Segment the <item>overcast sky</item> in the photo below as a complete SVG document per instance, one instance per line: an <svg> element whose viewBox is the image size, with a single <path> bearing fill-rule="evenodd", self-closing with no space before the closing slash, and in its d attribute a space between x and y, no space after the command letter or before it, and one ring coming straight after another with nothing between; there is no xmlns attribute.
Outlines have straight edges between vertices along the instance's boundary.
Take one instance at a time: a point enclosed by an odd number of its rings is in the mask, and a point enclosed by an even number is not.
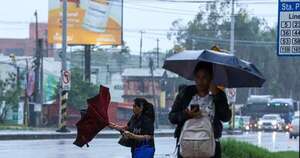
<svg viewBox="0 0 300 158"><path fill-rule="evenodd" d="M160 38L160 48L164 51L172 47L173 42L168 40L165 35L167 33L162 31L170 28L172 22L177 19L182 19L184 23L185 23L194 18L195 15L199 9L199 6L204 6L204 4L186 3L172 3L160 2L149 0L124 0L125 5L124 10L124 40L130 48L136 55L139 51L139 46L140 34L138 30L142 30L146 31L143 42L143 50L146 51L156 47L156 39ZM1 0L0 11L0 38L26 38L29 36L28 27L28 22L34 22L34 11L37 10L39 15L39 21L43 22L47 22L48 14L48 0ZM277 22L277 0L251 0L247 1L243 0L236 0L241 2L238 7L248 8L246 9L249 10L251 15L255 15L267 19L268 25L274 26ZM134 30L132 31L125 31L127 30Z"/></svg>

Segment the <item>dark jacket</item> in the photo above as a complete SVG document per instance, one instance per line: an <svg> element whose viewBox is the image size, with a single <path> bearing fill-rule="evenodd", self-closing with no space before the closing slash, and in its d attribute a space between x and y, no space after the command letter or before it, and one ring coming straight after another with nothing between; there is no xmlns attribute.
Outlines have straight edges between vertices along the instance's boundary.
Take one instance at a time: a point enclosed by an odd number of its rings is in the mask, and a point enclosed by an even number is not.
<svg viewBox="0 0 300 158"><path fill-rule="evenodd" d="M154 136L154 123L151 119L144 115L142 115L138 118L134 116L133 115L127 124L128 128L128 132L129 131L135 134L140 135L147 135ZM142 145L143 142L141 141L130 139L128 140L131 141L132 146L130 147L135 148L139 146ZM152 139L147 142L150 146L154 147L154 139Z"/></svg>
<svg viewBox="0 0 300 158"><path fill-rule="evenodd" d="M172 109L169 114L169 119L172 124L176 124L177 125L174 136L177 138L179 138L183 126L185 122L188 118L187 114L185 111L193 97L197 92L196 86L194 85L190 85L192 86L188 86L179 92L179 94L177 95L173 105ZM228 104L226 94L222 91L215 95L213 97L213 101L215 105L215 114L213 122L214 134L215 138L220 138L222 134L223 127L221 121L226 122L228 122L231 118L231 111Z"/></svg>

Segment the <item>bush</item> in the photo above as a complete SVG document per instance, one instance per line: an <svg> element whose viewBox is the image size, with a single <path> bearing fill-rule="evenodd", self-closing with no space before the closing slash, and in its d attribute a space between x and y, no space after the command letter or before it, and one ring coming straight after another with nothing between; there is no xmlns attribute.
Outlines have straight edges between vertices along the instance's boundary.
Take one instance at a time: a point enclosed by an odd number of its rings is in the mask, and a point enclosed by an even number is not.
<svg viewBox="0 0 300 158"><path fill-rule="evenodd" d="M239 141L232 139L227 139L221 142L222 146L222 158L298 158L299 156L299 152L288 151L286 152L271 152L263 148L244 142Z"/></svg>

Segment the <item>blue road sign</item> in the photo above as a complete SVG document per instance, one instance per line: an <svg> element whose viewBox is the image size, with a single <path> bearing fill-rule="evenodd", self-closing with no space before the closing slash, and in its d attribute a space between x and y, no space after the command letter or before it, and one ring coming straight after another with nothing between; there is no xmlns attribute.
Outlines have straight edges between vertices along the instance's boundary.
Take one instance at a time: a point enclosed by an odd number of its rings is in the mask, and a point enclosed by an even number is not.
<svg viewBox="0 0 300 158"><path fill-rule="evenodd" d="M278 19L277 40L277 54L280 56L300 56L300 0L279 0L278 13Z"/></svg>

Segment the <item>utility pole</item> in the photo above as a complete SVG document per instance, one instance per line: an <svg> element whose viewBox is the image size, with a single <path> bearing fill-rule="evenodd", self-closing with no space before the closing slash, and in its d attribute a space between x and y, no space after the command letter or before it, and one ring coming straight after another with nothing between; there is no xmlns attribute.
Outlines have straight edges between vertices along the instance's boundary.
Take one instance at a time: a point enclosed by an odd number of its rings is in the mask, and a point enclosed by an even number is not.
<svg viewBox="0 0 300 158"><path fill-rule="evenodd" d="M142 66L142 47L143 39L143 35L144 31L140 31L141 36L140 41L140 51L139 64L140 69Z"/></svg>
<svg viewBox="0 0 300 158"><path fill-rule="evenodd" d="M234 0L232 0L232 4L231 9L232 9L231 14L231 31L230 38L231 36L230 41L230 51L233 55L235 51L234 50L234 43L235 37L234 39L235 31L234 33L235 29L235 13L234 15L235 9L235 4Z"/></svg>
<svg viewBox="0 0 300 158"><path fill-rule="evenodd" d="M38 13L36 10L34 14L36 19L35 22L35 33L36 43L35 66L35 75L36 79L35 82L34 99L34 106L39 108L40 110L41 104L41 78L42 80L41 73L41 54L42 48L43 42L42 44L42 39L39 39L38 20ZM34 125L37 126L41 125L40 124L40 116L37 111L35 112L37 112L35 116L35 121Z"/></svg>
<svg viewBox="0 0 300 158"><path fill-rule="evenodd" d="M157 37L157 68L159 68L159 39Z"/></svg>
<svg viewBox="0 0 300 158"><path fill-rule="evenodd" d="M235 37L234 39L235 31L234 33L235 29L235 0L232 0L231 9L232 9L231 12L231 31L230 38L231 36L230 41L230 52L233 54L235 54L234 45ZM232 113L232 127L234 130L235 126L235 104L233 103L231 103Z"/></svg>
<svg viewBox="0 0 300 158"><path fill-rule="evenodd" d="M67 42L67 0L63 0L63 7L62 26L62 50L61 57L62 67L60 81L60 98L59 102L60 106L59 117L59 129L56 131L59 132L69 132L69 131L66 126L67 111L67 107L68 91L64 89L63 88L63 81L64 73L67 69L66 60Z"/></svg>
<svg viewBox="0 0 300 158"><path fill-rule="evenodd" d="M155 109L155 113L156 119L155 117L156 122L155 120L155 126L157 130L159 127L159 114L158 112L159 106L156 98L154 80L154 62L152 58L150 58L149 65L151 76L152 87L152 91L153 101Z"/></svg>
<svg viewBox="0 0 300 158"><path fill-rule="evenodd" d="M37 9L34 14L35 16L35 34L36 46L35 59L36 57L35 62L35 79L36 77L35 83L34 98L34 102L37 102L38 100L38 96L40 89L39 89L40 87L40 83L39 85L40 77L39 79L40 75L39 76L40 72L40 61L39 42L38 38L39 40L38 33L38 16Z"/></svg>

